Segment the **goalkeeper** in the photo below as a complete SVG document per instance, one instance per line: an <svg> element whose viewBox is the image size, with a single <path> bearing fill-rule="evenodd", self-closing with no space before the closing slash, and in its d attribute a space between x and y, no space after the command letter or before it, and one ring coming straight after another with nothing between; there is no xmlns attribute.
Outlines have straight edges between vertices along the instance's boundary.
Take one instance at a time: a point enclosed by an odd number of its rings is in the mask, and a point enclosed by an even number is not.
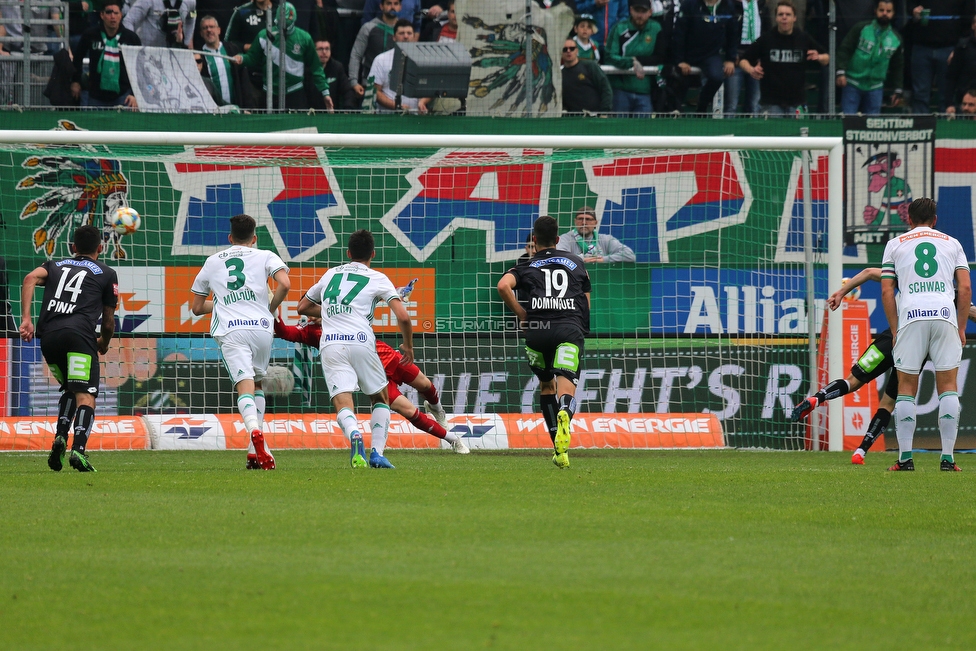
<svg viewBox="0 0 976 651"><path fill-rule="evenodd" d="M820 405L828 401L858 390L893 368L892 338L890 329L886 329L876 335L871 344L851 368L850 374L844 379L835 380L813 395L803 400L791 413L790 421L797 422L805 418ZM851 463L855 465L863 465L866 454L875 441L885 430L889 423L898 393L898 374L893 372L889 377L878 409L872 417L864 437L852 456ZM840 306L844 297L865 282L872 280L881 282L881 268L866 268L845 283L827 299L827 305L833 312ZM976 322L976 306L970 305L969 320Z"/></svg>
<svg viewBox="0 0 976 651"><path fill-rule="evenodd" d="M408 420L418 429L448 442L457 454L468 454L469 450L460 436L453 432L447 432L447 415L439 400L437 389L415 363L402 364L403 355L384 342L376 340L377 352L388 379L387 386L391 408ZM285 340L310 346L318 349L322 330L319 319L311 319L305 325L293 326L285 325L278 316L274 324L275 336ZM434 417L433 419L423 413L404 396L399 392L398 385L404 383L408 384L419 391L425 397L425 407Z"/></svg>

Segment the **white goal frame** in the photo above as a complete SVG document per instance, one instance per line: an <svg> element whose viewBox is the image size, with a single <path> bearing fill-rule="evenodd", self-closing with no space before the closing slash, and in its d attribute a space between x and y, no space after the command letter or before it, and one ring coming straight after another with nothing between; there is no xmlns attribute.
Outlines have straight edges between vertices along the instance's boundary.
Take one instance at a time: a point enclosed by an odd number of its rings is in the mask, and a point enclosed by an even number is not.
<svg viewBox="0 0 976 651"><path fill-rule="evenodd" d="M391 148L495 148L582 149L677 149L725 151L741 150L826 151L828 155L828 218L827 251L828 287L840 287L843 274L843 139L839 137L748 137L726 136L675 137L667 136L585 136L406 134L228 133L108 131L0 130L0 143L9 144L27 143L46 144L117 145L233 146ZM836 400L828 402L829 430L827 437L829 451L843 450L843 401ZM841 350L842 319L828 319L828 351ZM845 377L841 355L829 355L827 361L829 378ZM813 305L813 297L808 295L808 305ZM815 339L818 333L810 331L810 338ZM812 368L811 374L814 379L818 369Z"/></svg>

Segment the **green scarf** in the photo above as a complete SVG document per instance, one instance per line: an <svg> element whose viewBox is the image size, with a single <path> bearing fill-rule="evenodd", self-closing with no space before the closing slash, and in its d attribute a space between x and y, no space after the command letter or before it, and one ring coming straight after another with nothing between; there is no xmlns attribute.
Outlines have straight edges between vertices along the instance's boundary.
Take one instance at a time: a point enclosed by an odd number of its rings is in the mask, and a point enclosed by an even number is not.
<svg viewBox="0 0 976 651"><path fill-rule="evenodd" d="M225 104L231 104L233 100L234 92L233 76L229 61L225 59L207 55L206 60L212 82L221 98ZM204 51L211 52L226 56L227 53L222 43L217 51L208 46L204 46Z"/></svg>
<svg viewBox="0 0 976 651"><path fill-rule="evenodd" d="M104 50L97 68L100 75L100 88L106 91L120 93L121 53L119 47L119 39L120 33L118 33L112 38L108 38L106 34L102 31L102 39Z"/></svg>

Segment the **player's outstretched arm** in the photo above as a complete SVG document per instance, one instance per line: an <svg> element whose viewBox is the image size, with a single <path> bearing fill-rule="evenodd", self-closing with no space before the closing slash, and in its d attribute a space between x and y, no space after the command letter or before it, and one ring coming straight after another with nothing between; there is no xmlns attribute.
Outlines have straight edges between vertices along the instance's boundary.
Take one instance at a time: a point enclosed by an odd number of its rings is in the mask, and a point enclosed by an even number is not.
<svg viewBox="0 0 976 651"><path fill-rule="evenodd" d="M23 341L28 342L33 339L35 330L32 320L32 306L35 288L45 284L48 274L44 267L38 267L26 275L22 284L21 295L21 322L19 328L20 335Z"/></svg>
<svg viewBox="0 0 976 651"><path fill-rule="evenodd" d="M837 309L840 305L844 297L865 282L871 280L881 282L881 268L866 268L857 274L852 278L843 283L842 287L828 297L827 304L832 311Z"/></svg>
<svg viewBox="0 0 976 651"><path fill-rule="evenodd" d="M505 273L497 285L497 290L502 300L508 308L517 317L520 324L524 323L526 316L526 311L519 303L515 295L514 291L516 283L516 278L511 273Z"/></svg>
<svg viewBox="0 0 976 651"><path fill-rule="evenodd" d="M291 288L290 278L286 269L279 269L272 277L277 283L269 308L270 312L275 313L287 295Z"/></svg>
<svg viewBox="0 0 976 651"><path fill-rule="evenodd" d="M414 351L412 337L412 321L402 301L398 298L389 302L390 309L397 318L399 328L403 338L403 342L399 347L403 357L401 364L409 364L414 362Z"/></svg>

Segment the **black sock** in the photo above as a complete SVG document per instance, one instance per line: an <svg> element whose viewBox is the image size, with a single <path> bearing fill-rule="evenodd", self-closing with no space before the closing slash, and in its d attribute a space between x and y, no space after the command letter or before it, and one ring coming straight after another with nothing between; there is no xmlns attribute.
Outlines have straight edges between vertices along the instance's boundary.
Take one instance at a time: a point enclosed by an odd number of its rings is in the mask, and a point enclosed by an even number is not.
<svg viewBox="0 0 976 651"><path fill-rule="evenodd" d="M557 427L557 412L559 408L558 402L555 395L548 394L546 395L540 395L540 405L543 416L545 420L550 437L554 443Z"/></svg>
<svg viewBox="0 0 976 651"><path fill-rule="evenodd" d="M865 451L868 451L878 437L884 432L890 421L891 414L887 409L880 408L875 413L870 423L866 433L859 447Z"/></svg>
<svg viewBox="0 0 976 651"><path fill-rule="evenodd" d="M77 407L77 411L74 423L74 435L72 443L72 449L84 453L93 425L95 412L93 407L87 406Z"/></svg>
<svg viewBox="0 0 976 651"><path fill-rule="evenodd" d="M846 380L840 379L831 382L825 387L816 393L815 395L820 403L828 401L847 394L850 390L850 387Z"/></svg>
<svg viewBox="0 0 976 651"><path fill-rule="evenodd" d="M576 407L575 397L568 394L564 394L559 397L559 409L567 411L570 419L574 416Z"/></svg>
<svg viewBox="0 0 976 651"><path fill-rule="evenodd" d="M70 392L64 392L61 396L58 407L58 417L56 431L56 435L67 440L68 435L75 413L76 407L76 403L74 394Z"/></svg>

